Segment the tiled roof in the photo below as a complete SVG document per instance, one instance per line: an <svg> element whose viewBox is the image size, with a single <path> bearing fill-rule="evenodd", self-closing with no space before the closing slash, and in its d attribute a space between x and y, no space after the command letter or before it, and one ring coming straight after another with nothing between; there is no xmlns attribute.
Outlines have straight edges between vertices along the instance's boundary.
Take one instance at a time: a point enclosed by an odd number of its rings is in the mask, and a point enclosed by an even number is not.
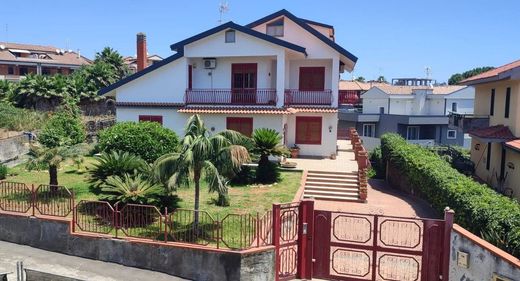
<svg viewBox="0 0 520 281"><path fill-rule="evenodd" d="M479 80L494 78L499 78L499 76L505 72L516 68L520 68L520 60L518 60L505 65L504 65L480 74L473 76L461 81L460 84L469 84L478 83L478 79Z"/></svg>
<svg viewBox="0 0 520 281"><path fill-rule="evenodd" d="M512 133L507 126L501 125L495 125L497 126L485 127L487 128L482 128L471 130L468 133L473 136L485 139L508 140L512 140L517 138L512 134Z"/></svg>
<svg viewBox="0 0 520 281"><path fill-rule="evenodd" d="M115 102L116 106L123 107L180 107L184 106L184 103L177 103L157 102Z"/></svg>
<svg viewBox="0 0 520 281"><path fill-rule="evenodd" d="M384 92L388 94L412 94L414 90L432 90L432 93L435 94L444 95L452 93L462 89L467 86L434 86L430 87L426 86L400 86L381 83L373 86L378 88Z"/></svg>
<svg viewBox="0 0 520 281"><path fill-rule="evenodd" d="M199 114L203 113L210 114L280 114L282 115L287 114L291 114L289 111L283 108L269 108L263 107L251 108L239 107L235 108L225 107L185 107L187 108L182 108L177 111L183 113L188 113Z"/></svg>
<svg viewBox="0 0 520 281"><path fill-rule="evenodd" d="M249 107L251 108L243 107L187 107L177 110L181 113L204 114L264 114L287 115L299 113L337 113L339 109L335 108L306 107L296 108L293 107L289 108L283 108L261 107Z"/></svg>
<svg viewBox="0 0 520 281"><path fill-rule="evenodd" d="M520 139L516 139L516 140L509 141L505 143L506 146L513 149L520 151Z"/></svg>
<svg viewBox="0 0 520 281"><path fill-rule="evenodd" d="M348 90L361 91L365 91L369 90L372 86L372 84L370 83L361 82L353 80L341 80L339 83L339 90Z"/></svg>
<svg viewBox="0 0 520 281"><path fill-rule="evenodd" d="M70 65L79 66L85 64L89 64L91 61L82 56L78 56L76 52L70 51L72 52L66 51L63 53L58 54L56 51L58 48L51 46L40 46L36 45L12 43L0 42L0 45L4 46L4 48L0 50L0 60L3 61L17 62L38 63L47 64ZM27 51L34 55L34 53L41 54L47 56L47 58L16 57L10 50L18 50Z"/></svg>

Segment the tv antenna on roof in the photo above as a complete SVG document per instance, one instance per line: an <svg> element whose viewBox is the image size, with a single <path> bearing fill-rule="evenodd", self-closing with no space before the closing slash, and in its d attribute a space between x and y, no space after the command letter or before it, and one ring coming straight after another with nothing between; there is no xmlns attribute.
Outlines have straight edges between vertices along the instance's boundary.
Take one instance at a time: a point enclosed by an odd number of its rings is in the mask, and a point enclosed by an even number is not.
<svg viewBox="0 0 520 281"><path fill-rule="evenodd" d="M432 70L431 67L427 66L425 68L426 78L429 79L431 75Z"/></svg>
<svg viewBox="0 0 520 281"><path fill-rule="evenodd" d="M229 10L229 6L227 2L227 1L225 2L221 2L219 6L219 14L220 12L219 24L223 23L222 22L222 20L223 14L228 12Z"/></svg>

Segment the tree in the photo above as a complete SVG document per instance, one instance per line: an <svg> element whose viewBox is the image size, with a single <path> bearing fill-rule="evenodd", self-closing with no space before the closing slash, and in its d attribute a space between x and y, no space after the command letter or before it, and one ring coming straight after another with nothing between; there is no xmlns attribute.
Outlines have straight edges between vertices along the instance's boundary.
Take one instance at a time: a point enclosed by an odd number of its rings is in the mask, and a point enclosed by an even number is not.
<svg viewBox="0 0 520 281"><path fill-rule="evenodd" d="M48 148L53 148L61 146L72 146L83 142L86 138L85 129L80 117L65 111L61 111L54 114L45 125L40 134L38 134L38 141L44 146Z"/></svg>
<svg viewBox="0 0 520 281"><path fill-rule="evenodd" d="M15 89L17 84L11 81L5 80L0 80L0 103L8 103L14 94Z"/></svg>
<svg viewBox="0 0 520 281"><path fill-rule="evenodd" d="M490 66L486 66L484 67L479 67L466 71L461 74L462 73L456 73L451 76L448 81L449 86L450 85L455 85L459 83L461 81L468 78L479 74L493 69L495 68Z"/></svg>
<svg viewBox="0 0 520 281"><path fill-rule="evenodd" d="M144 176L140 175L135 175L125 174L121 176L111 176L107 178L105 183L102 188L103 194L100 198L113 203L132 204L149 204L154 205L160 203L160 196L164 194L164 189L161 184L152 182Z"/></svg>
<svg viewBox="0 0 520 281"><path fill-rule="evenodd" d="M254 147L252 151L260 156L260 157L256 174L256 181L262 183L272 183L279 180L279 175L278 166L270 161L269 160L269 156L282 156L289 153L282 143L282 137L276 130L267 128L261 128L255 130L252 137Z"/></svg>
<svg viewBox="0 0 520 281"><path fill-rule="evenodd" d="M129 70L128 66L124 63L124 59L118 52L113 49L109 47L105 47L101 52L96 52L94 63L96 64L103 63L108 65L113 68L116 74L118 80L122 79L129 74Z"/></svg>
<svg viewBox="0 0 520 281"><path fill-rule="evenodd" d="M185 135L181 142L180 152L167 154L159 158L154 164L157 177L163 182L169 191L171 191L182 185L188 186L191 179L195 186L194 210L199 211L200 183L200 179L204 176L209 188L209 192L218 192L219 196L219 203L227 197L227 187L220 171L239 170L242 165L250 161L249 153L245 147L239 144L244 143L244 136L236 131L228 130L212 135L206 127L203 121L199 115L193 115L188 120ZM198 214L196 211L195 216L195 225L198 225Z"/></svg>
<svg viewBox="0 0 520 281"><path fill-rule="evenodd" d="M49 174L49 185L54 186L59 185L58 180L58 170L62 162L69 159L82 155L86 154L88 150L88 146L85 144L76 144L78 145L68 146L49 147L41 146L32 146L29 153L30 158L25 167L29 170L40 170L47 167Z"/></svg>
<svg viewBox="0 0 520 281"><path fill-rule="evenodd" d="M353 80L360 82L364 82L367 80L362 76L360 76L356 78Z"/></svg>
<svg viewBox="0 0 520 281"><path fill-rule="evenodd" d="M66 88L67 83L66 78L61 75L58 75L50 77L41 75L36 75L30 74L24 79L20 81L14 92L13 98L16 105L20 107L36 109L37 104L45 101L52 105L58 105L67 93Z"/></svg>
<svg viewBox="0 0 520 281"><path fill-rule="evenodd" d="M388 83L385 77L381 75L381 77L380 75L377 79L378 82L384 83Z"/></svg>

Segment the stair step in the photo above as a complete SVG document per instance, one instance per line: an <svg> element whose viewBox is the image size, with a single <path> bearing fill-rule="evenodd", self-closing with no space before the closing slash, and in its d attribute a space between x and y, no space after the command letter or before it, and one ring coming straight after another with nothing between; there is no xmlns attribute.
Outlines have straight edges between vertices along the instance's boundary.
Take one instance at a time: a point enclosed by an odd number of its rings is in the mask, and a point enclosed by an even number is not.
<svg viewBox="0 0 520 281"><path fill-rule="evenodd" d="M359 197L347 196L336 196L318 195L308 195L304 194L304 198L311 198L325 200L343 201L347 201L358 202L360 201Z"/></svg>
<svg viewBox="0 0 520 281"><path fill-rule="evenodd" d="M351 192L355 192L359 191L359 187L337 187L319 186L306 186L305 189L305 191L310 190L321 190L338 191Z"/></svg>
<svg viewBox="0 0 520 281"><path fill-rule="evenodd" d="M317 190L306 190L305 189L304 194L308 194L327 195L348 196L355 196L355 197L359 195L359 191L349 191L351 192L345 191L335 191Z"/></svg>
<svg viewBox="0 0 520 281"><path fill-rule="evenodd" d="M346 178L344 179L353 178L357 178L358 176L358 174L321 174L313 173L309 173L308 172L307 177L311 177L328 178Z"/></svg>
<svg viewBox="0 0 520 281"><path fill-rule="evenodd" d="M348 172L330 171L323 171L309 170L308 173L308 175L315 174L319 174L336 175L357 175L357 172Z"/></svg>
<svg viewBox="0 0 520 281"><path fill-rule="evenodd" d="M327 182L346 183L354 183L358 182L358 178L356 177L344 178L326 177L317 177L313 176L311 177L307 177L307 181L320 182Z"/></svg>
<svg viewBox="0 0 520 281"><path fill-rule="evenodd" d="M306 181L305 186L321 186L340 187L358 187L359 183L358 181L352 182L332 182L312 181Z"/></svg>

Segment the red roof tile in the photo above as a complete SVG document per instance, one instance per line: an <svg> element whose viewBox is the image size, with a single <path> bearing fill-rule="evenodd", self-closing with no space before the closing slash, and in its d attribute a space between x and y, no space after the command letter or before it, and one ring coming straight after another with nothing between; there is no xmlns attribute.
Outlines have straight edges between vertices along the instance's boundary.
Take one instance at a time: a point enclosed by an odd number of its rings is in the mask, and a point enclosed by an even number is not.
<svg viewBox="0 0 520 281"><path fill-rule="evenodd" d="M475 129L468 132L470 135L481 138L486 139L508 140L512 140L517 138L512 134L512 133L507 126L501 125L495 125L497 126L493 126L484 128Z"/></svg>
<svg viewBox="0 0 520 281"><path fill-rule="evenodd" d="M505 65L504 65L480 74L473 76L461 81L460 84L472 84L472 83L477 81L478 80L495 77L507 71L511 70L515 68L520 67L520 60L518 60Z"/></svg>

